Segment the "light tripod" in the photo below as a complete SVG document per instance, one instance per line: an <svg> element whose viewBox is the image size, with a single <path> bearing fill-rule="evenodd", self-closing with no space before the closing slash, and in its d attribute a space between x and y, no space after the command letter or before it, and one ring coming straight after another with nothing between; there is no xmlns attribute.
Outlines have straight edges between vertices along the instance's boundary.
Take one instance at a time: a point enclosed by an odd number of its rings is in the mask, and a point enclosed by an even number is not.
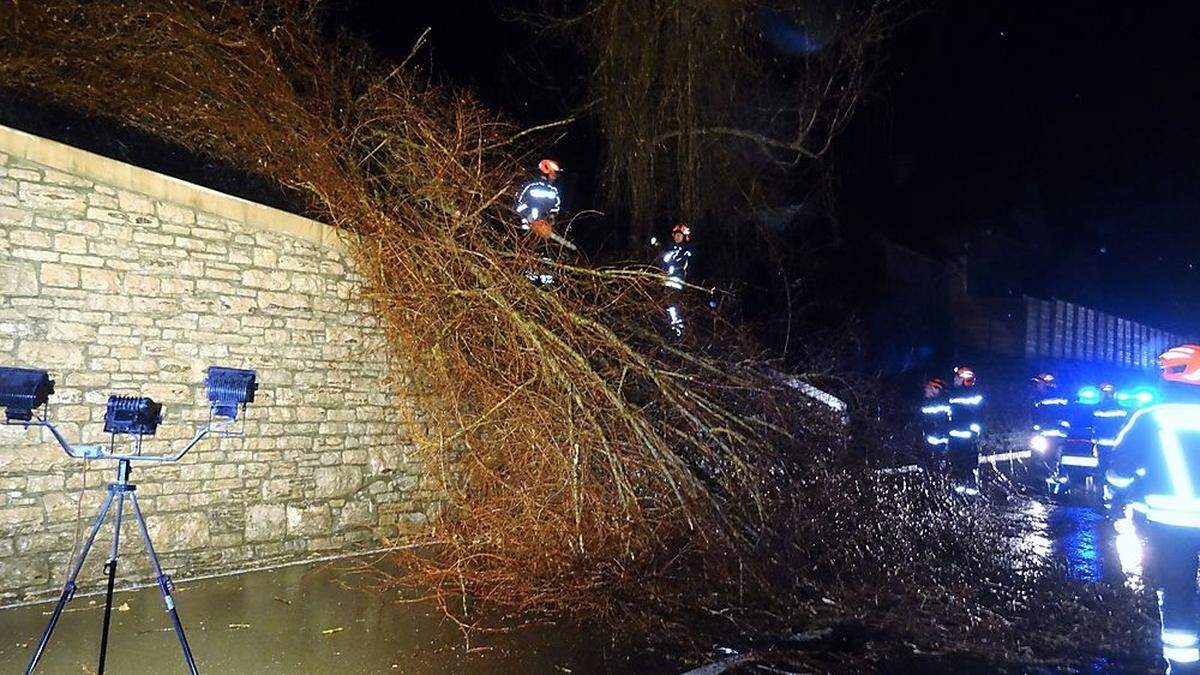
<svg viewBox="0 0 1200 675"><path fill-rule="evenodd" d="M115 500L116 504L110 558L106 561L107 585L99 657L98 673L104 673L106 659L124 505L127 495L132 507L132 513L138 525L156 581L160 589L187 666L192 675L197 675L198 671L181 622L172 593L174 586L172 580L162 570L137 499L136 485L130 483L131 459L118 459L116 480L108 485L107 494L84 545L75 561L57 604L33 654L25 675L32 674L67 603L75 596L76 580Z"/></svg>
<svg viewBox="0 0 1200 675"><path fill-rule="evenodd" d="M104 675L124 507L127 496L156 579L190 674L197 675L197 667L180 620L173 595L174 583L162 570L136 495L136 486L129 481L134 462L171 463L178 461L209 434L220 436L241 436L230 427L254 398L257 385L255 371L213 366L207 370L205 385L209 406L208 423L198 428L190 441L174 454L150 455L142 453L142 437L154 435L161 420L161 406L148 398L115 396L109 398L104 429L113 436L108 451L101 445L72 446L45 416L33 410L47 406L47 400L54 390L54 383L45 371L0 367L0 407L4 407L5 423L46 428L69 457L85 460L117 459L116 480L107 486L107 495L66 581L56 606L25 671L29 675L34 671L66 606L76 595L76 582L98 534L115 502L111 551L104 568L108 577L99 656L99 674ZM129 452L117 452L115 439L118 434L133 436L133 449Z"/></svg>

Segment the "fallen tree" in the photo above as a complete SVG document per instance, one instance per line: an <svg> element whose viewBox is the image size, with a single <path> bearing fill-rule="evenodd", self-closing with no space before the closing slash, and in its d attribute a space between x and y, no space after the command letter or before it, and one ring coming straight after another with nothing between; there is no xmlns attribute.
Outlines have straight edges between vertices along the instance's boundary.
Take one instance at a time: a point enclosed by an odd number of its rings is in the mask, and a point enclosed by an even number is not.
<svg viewBox="0 0 1200 675"><path fill-rule="evenodd" d="M861 446L885 441L860 415L848 435L841 418L773 374L753 344L726 325L684 347L663 343L651 322L662 310L658 276L639 266L554 262L561 287L546 293L524 278L537 255L517 234L508 209L528 136L460 91L432 85L408 64L382 64L349 39L324 36L315 7L299 0L251 3L187 0L142 3L48 1L2 4L0 70L6 82L54 103L119 121L269 179L288 189L302 212L342 230L398 363L396 396L418 398L429 434L414 440L445 505L440 518L412 540L436 544L428 554L410 557L397 584L427 592L466 627L476 625L475 604L525 616L570 616L661 638L687 653L704 652L718 635L745 639L798 625L853 618L923 644L993 653L1058 648L1030 629L1045 616L1038 603L1051 603L1066 620L1109 626L1113 612L1096 603L1076 601L1085 590L1062 582L1051 567L1012 552L994 516L951 499L935 480L883 480L863 470ZM1115 629L1103 636L1114 652L1133 653L1144 647L1145 636ZM1120 609L1136 604L1112 588Z"/></svg>

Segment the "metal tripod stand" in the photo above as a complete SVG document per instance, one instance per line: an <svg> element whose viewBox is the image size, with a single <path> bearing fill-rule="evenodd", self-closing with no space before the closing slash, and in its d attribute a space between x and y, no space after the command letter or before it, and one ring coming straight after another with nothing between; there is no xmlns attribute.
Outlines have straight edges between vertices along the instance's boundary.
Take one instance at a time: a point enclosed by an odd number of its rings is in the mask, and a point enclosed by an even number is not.
<svg viewBox="0 0 1200 675"><path fill-rule="evenodd" d="M172 594L174 586L170 578L163 572L157 557L143 516L137 500L135 485L129 482L131 468L130 459L119 459L118 463L116 481L108 485L106 497L86 541L75 562L56 606L36 648L25 674L30 675L35 668L67 603L73 599L76 591L76 580L112 505L116 500L116 507L110 557L104 566L107 576L107 588L100 647L98 672L103 675L106 658L124 504L127 495L131 504L134 517L140 530L156 581L162 593L166 608L179 641L187 667L192 675L197 675L198 671L181 623Z"/></svg>

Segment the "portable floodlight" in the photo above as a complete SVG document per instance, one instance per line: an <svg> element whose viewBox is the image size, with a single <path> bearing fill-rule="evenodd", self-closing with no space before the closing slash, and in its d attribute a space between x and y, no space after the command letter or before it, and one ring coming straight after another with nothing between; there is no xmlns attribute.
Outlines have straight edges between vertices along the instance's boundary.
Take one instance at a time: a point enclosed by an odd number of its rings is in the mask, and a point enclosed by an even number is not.
<svg viewBox="0 0 1200 675"><path fill-rule="evenodd" d="M255 400L256 382L256 372L252 370L212 366L206 370L205 388L213 417L223 418L231 421L236 419L240 408Z"/></svg>
<svg viewBox="0 0 1200 675"><path fill-rule="evenodd" d="M104 429L109 434L154 435L162 419L162 406L149 398L142 397L110 396L107 406Z"/></svg>
<svg viewBox="0 0 1200 675"><path fill-rule="evenodd" d="M28 422L32 420L33 410L46 405L49 395L54 394L54 382L49 377L47 371L41 370L8 367L0 367L0 406L4 406L6 422Z"/></svg>
<svg viewBox="0 0 1200 675"><path fill-rule="evenodd" d="M147 397L111 396L108 401L103 429L114 437L108 445L73 445L45 415L34 415L33 410L44 405L53 390L53 382L44 371L0 367L0 405L5 408L6 421L45 428L69 457L86 460L117 460L116 480L108 485L107 496L84 544L77 555L56 606L31 656L26 675L34 671L68 602L75 596L77 579L111 509L115 509L111 554L105 565L108 580L99 654L99 673L104 672L116 574L123 509L127 499L131 506L186 665L191 675L198 675L196 665L183 629L174 597L174 583L161 567L139 504L135 485L130 481L133 464L176 463L206 437L242 436L246 419L245 407L256 399L256 371L212 366L206 372L205 385L209 408L209 419L197 425L193 437L176 451L157 454L142 453L143 436L153 436L162 420L162 406ZM133 450L117 447L116 435L133 435ZM243 430L234 431L229 428L240 412Z"/></svg>

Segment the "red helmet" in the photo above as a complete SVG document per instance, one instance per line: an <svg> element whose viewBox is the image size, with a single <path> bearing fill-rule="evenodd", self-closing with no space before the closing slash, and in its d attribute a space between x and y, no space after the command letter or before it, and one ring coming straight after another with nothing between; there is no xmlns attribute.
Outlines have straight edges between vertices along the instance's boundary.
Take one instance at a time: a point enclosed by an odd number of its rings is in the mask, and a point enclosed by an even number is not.
<svg viewBox="0 0 1200 675"><path fill-rule="evenodd" d="M682 235L684 241L690 241L691 237L691 229L686 223L681 222L672 227L672 235L677 233Z"/></svg>
<svg viewBox="0 0 1200 675"><path fill-rule="evenodd" d="M548 159L543 159L539 162L538 167L540 172L548 176L553 176L561 171L560 165L555 160L546 158Z"/></svg>
<svg viewBox="0 0 1200 675"><path fill-rule="evenodd" d="M965 365L961 365L954 368L954 373L956 377L962 380L965 386L973 386L975 382L976 376L974 370Z"/></svg>
<svg viewBox="0 0 1200 675"><path fill-rule="evenodd" d="M1176 346L1168 350L1159 357L1159 363L1164 380L1189 384L1200 384L1200 345L1189 345Z"/></svg>

